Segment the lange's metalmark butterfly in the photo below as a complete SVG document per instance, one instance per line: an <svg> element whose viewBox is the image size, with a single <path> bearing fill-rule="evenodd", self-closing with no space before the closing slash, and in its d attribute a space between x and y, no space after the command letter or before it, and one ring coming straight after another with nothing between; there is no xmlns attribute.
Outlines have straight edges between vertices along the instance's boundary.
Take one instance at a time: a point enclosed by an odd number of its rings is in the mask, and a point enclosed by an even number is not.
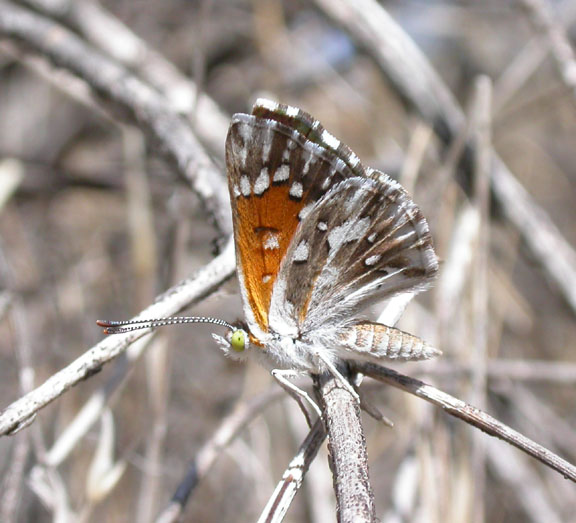
<svg viewBox="0 0 576 523"><path fill-rule="evenodd" d="M233 220L238 274L246 321L236 326L214 318L190 317L124 322L98 322L110 333L177 323L209 322L229 328L226 337L214 336L226 353L238 359L255 352L271 367L315 372L333 368L338 358L380 361L384 358L411 360L427 359L440 352L418 338L389 326L360 319L359 312L373 302L404 292L418 292L428 285L438 271L438 262L432 246L429 227L420 210L401 186L384 173L365 167L350 149L325 130L317 120L297 108L261 99L255 103L252 114L234 114L226 142L226 159Z"/></svg>

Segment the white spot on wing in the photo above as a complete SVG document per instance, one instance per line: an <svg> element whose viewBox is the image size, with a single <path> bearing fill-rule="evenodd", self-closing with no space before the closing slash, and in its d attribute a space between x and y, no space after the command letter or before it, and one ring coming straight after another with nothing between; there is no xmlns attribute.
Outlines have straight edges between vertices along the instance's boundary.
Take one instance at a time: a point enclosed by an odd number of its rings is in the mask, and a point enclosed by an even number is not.
<svg viewBox="0 0 576 523"><path fill-rule="evenodd" d="M265 130L263 134L262 143L262 162L266 164L269 160L273 139L273 135L274 131L273 127L269 126Z"/></svg>
<svg viewBox="0 0 576 523"><path fill-rule="evenodd" d="M381 259L381 255L377 254L378 255L373 255L368 257L365 261L365 265L369 266L373 266L374 265Z"/></svg>
<svg viewBox="0 0 576 523"><path fill-rule="evenodd" d="M311 211L314 204L312 202L301 209L298 215L299 220L301 221L305 219Z"/></svg>
<svg viewBox="0 0 576 523"><path fill-rule="evenodd" d="M286 109L286 115L292 117L297 117L300 112L301 111L297 108L292 106L287 106Z"/></svg>
<svg viewBox="0 0 576 523"><path fill-rule="evenodd" d="M313 160L315 161L315 159L312 153L309 149L305 148L304 151L304 156L306 156L306 160L304 165L302 169L302 176L304 176L309 172L310 166Z"/></svg>
<svg viewBox="0 0 576 523"><path fill-rule="evenodd" d="M265 167L261 169L260 173L255 182L254 187L254 192L256 195L260 195L264 193L268 189L270 185L270 177L268 171L269 170Z"/></svg>
<svg viewBox="0 0 576 523"><path fill-rule="evenodd" d="M317 229L321 231L326 231L328 228L327 222L319 221L317 225Z"/></svg>
<svg viewBox="0 0 576 523"><path fill-rule="evenodd" d="M290 171L289 169L289 165L285 164L282 164L275 172L273 177L273 181L276 182L280 182L288 180Z"/></svg>
<svg viewBox="0 0 576 523"><path fill-rule="evenodd" d="M363 218L359 220L346 220L343 224L332 229L328 234L328 241L331 252L336 252L343 244L356 241L363 237L370 225L370 220L367 218Z"/></svg>
<svg viewBox="0 0 576 523"><path fill-rule="evenodd" d="M246 197L250 196L251 192L250 183L249 179L247 175L242 175L240 179L240 190L242 195Z"/></svg>
<svg viewBox="0 0 576 523"><path fill-rule="evenodd" d="M278 234L273 232L269 232L265 237L263 246L265 250L272 250L279 249L280 245L279 246Z"/></svg>
<svg viewBox="0 0 576 523"><path fill-rule="evenodd" d="M298 198L302 198L303 194L303 187L301 183L299 182L295 182L291 185L289 193L291 197Z"/></svg>
<svg viewBox="0 0 576 523"><path fill-rule="evenodd" d="M302 262L307 260L309 255L309 247L307 241L303 240L298 245L293 255L293 262Z"/></svg>
<svg viewBox="0 0 576 523"><path fill-rule="evenodd" d="M328 131L324 130L321 136L323 142L330 148L334 150L337 150L340 145L340 141L331 134Z"/></svg>
<svg viewBox="0 0 576 523"><path fill-rule="evenodd" d="M253 107L259 106L267 109L271 111L275 111L279 109L279 104L276 102L263 98L258 98L255 103Z"/></svg>
<svg viewBox="0 0 576 523"><path fill-rule="evenodd" d="M240 136L241 136L245 143L249 142L252 136L253 129L252 126L247 123L239 123L238 126L238 132Z"/></svg>
<svg viewBox="0 0 576 523"><path fill-rule="evenodd" d="M240 160L240 164L244 167L246 166L247 156L250 142L252 138L253 129L252 126L247 123L239 123L237 126L239 134L243 141L240 147L234 147L234 151Z"/></svg>

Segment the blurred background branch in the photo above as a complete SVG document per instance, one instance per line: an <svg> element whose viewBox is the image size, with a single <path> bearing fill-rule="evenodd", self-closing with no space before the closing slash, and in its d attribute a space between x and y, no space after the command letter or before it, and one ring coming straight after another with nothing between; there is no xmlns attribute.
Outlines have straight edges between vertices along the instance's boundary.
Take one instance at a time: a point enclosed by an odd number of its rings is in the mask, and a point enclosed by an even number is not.
<svg viewBox="0 0 576 523"><path fill-rule="evenodd" d="M92 379L46 407L31 428L3 441L0 461L4 475L0 512L2 521L83 517L94 521L136 513L139 521L151 521L183 482L191 456L212 452L226 413L268 389L269 374L256 366L237 366L223 359L211 344L209 327L170 330L143 366L144 337L116 361L114 370L91 374L126 348L129 339L118 336L101 342L95 318L129 318L165 288L172 291L151 308L159 314L170 314L195 302L195 312L233 321L242 315L236 285L225 285L234 268L233 256L213 259L215 239L219 248L231 230L223 165L223 145L230 114L245 110L260 93L308 110L357 152L364 162L387 172L407 185L430 222L443 265L437 287L408 306L399 327L426 338L445 352L440 361L401 368L470 403L481 397L488 413L574 463L576 417L571 390L575 383L576 304L574 130L572 27L576 14L573 2L464 3L319 0L310 4L205 0L191 3L47 0L2 1L0 9L0 253L4 270L0 271L0 380L5 406L46 380L58 387L2 412L8 431L83 377ZM474 457L475 431L390 388L369 388L370 401L396 423L393 430L363 418L377 517L384 521L430 518L477 521L481 513L509 521L565 521L573 515L574 485L499 442L485 444L481 461ZM194 520L255 521L307 431L300 416L293 422L287 405L280 403L257 417L244 418L216 454L221 458L192 490L187 509ZM293 521L324 521L334 502L324 447L318 457L286 517ZM483 170L490 170L491 212L470 202ZM198 294L174 283L223 260ZM491 79L493 102L479 112L470 104L478 78ZM77 358L91 346L94 365ZM73 373L54 374L75 360ZM475 113L485 124L483 140Z"/></svg>

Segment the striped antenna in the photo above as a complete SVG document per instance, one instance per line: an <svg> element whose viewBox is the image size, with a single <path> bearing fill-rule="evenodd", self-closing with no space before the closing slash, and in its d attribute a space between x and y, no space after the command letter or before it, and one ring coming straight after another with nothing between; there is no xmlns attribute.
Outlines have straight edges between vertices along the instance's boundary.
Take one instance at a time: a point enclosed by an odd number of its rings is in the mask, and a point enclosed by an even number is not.
<svg viewBox="0 0 576 523"><path fill-rule="evenodd" d="M113 334L124 333L140 329L157 327L169 325L195 323L208 323L223 326L233 331L237 328L222 319L207 317L169 317L167 318L119 321L113 321L97 320L97 324L104 329L104 334Z"/></svg>

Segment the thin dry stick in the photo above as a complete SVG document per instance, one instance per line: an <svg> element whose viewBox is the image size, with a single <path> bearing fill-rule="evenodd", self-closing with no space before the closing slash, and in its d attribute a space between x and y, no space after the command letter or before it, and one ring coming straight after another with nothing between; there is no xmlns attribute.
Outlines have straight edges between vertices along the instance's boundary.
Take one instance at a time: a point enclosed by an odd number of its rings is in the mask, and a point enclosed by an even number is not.
<svg viewBox="0 0 576 523"><path fill-rule="evenodd" d="M441 140L448 145L465 125L465 120L461 110L449 90L427 60L407 34L394 22L383 8L375 0L315 0L323 11L351 34L374 58L404 101L430 123ZM498 156L494 154L491 175L491 189L505 216L521 234L526 244L551 280L556 284L572 310L576 313L576 252L565 239L545 211L539 207ZM462 167L467 178L463 182L466 187L471 167L468 162L463 162ZM473 150L473 144L468 142L468 154Z"/></svg>
<svg viewBox="0 0 576 523"><path fill-rule="evenodd" d="M162 333L166 335L157 338L156 342L147 353L147 368L150 411L142 475L135 520L140 523L145 523L153 520L153 515L158 511L158 498L162 483L162 470L164 462L164 447L168 426L168 411L170 374L171 368L169 364L170 356L166 333Z"/></svg>
<svg viewBox="0 0 576 523"><path fill-rule="evenodd" d="M228 193L219 171L199 143L185 120L172 109L165 98L124 68L88 46L72 32L44 17L6 1L0 1L0 35L11 39L16 43L24 43L26 50L32 50L49 60L55 65L66 69L86 82L100 101L111 109L115 109L118 116L129 122L135 122L155 140L164 156L176 166L178 173L182 175L202 201L207 212L220 232L228 236L232 229Z"/></svg>
<svg viewBox="0 0 576 523"><path fill-rule="evenodd" d="M410 140L399 178L399 181L409 194L415 195L416 183L425 155L433 137L433 131L425 122L418 121L411 135Z"/></svg>
<svg viewBox="0 0 576 523"><path fill-rule="evenodd" d="M480 77L476 84L475 131L475 164L474 203L479 216L479 224L476 244L473 283L474 337L475 355L473 364L474 372L473 378L474 386L474 402L482 408L485 407L487 348L488 312L487 307L489 243L490 232L489 227L489 175L491 159L491 83L487 77Z"/></svg>
<svg viewBox="0 0 576 523"><path fill-rule="evenodd" d="M525 433L534 432L542 444L558 453L572 454L576 441L576 434L570 424L570 420L565 420L544 403L542 398L527 389L521 385L509 384L508 391L504 385L504 393L510 405L512 416L511 418L520 431ZM572 483L564 481L562 477L550 470L542 471L534 467L530 467L526 457L509 448L508 454L515 453L517 460L521 460L530 473L525 476L527 481L531 481L544 493L554 492L554 499L545 494L547 503L555 507L552 511L557 510L567 515L573 508L574 487ZM550 432L549 427L553 427L555 429ZM538 521L549 521L543 518ZM496 441L492 443L499 445Z"/></svg>
<svg viewBox="0 0 576 523"><path fill-rule="evenodd" d="M30 440L31 434L27 433L17 438L13 445L9 462L4 470L4 477L1 482L0 513L0 520L7 523L16 522L18 518L18 512L21 502L21 493L25 475L30 448ZM11 322L13 326L17 346L16 352L19 368L20 391L24 394L33 388L34 382L33 352L30 338L31 334L26 319L24 307L20 299L16 299L9 310ZM10 288L14 287L13 268L5 256L2 248L0 248L0 277L2 284Z"/></svg>
<svg viewBox="0 0 576 523"><path fill-rule="evenodd" d="M149 185L144 163L145 153L142 133L135 129L124 129L123 136L127 205L133 272L137 280L136 302L141 309L154 298L154 277L157 273L159 261L154 226L153 209ZM149 413L147 422L149 429L145 436L145 448L143 460L142 477L135 518L138 523L148 523L156 511L156 505L160 483L164 441L166 433L166 418L169 384L169 354L164 331L150 346L145 355Z"/></svg>
<svg viewBox="0 0 576 523"><path fill-rule="evenodd" d="M505 68L500 76L494 82L494 96L493 111L495 118L501 118L501 110L529 80L549 54L550 46L544 43L547 39L546 30L527 43ZM571 0L563 0L554 4L557 12L557 18L561 20L567 29L573 24L576 16L576 4Z"/></svg>
<svg viewBox="0 0 576 523"><path fill-rule="evenodd" d="M488 327L489 323L488 308L488 271L490 230L489 225L490 218L489 207L490 200L489 187L489 176L492 153L491 140L491 83L489 77L479 77L475 85L474 140L476 150L474 176L474 201L479 220L474 263L473 268L474 272L472 292L474 341L472 382L473 402L483 409L486 408ZM485 490L486 468L485 441L476 431L472 437L473 446L471 459L474 472L474 483L473 510L475 521L485 521Z"/></svg>
<svg viewBox="0 0 576 523"><path fill-rule="evenodd" d="M337 502L337 519L341 522L371 522L376 521L374 497L368 474L368 463L366 445L358 402L350 393L342 387L340 380L330 373L314 376L315 386L321 397L322 401L324 420L328 437L328 444L330 459Z"/></svg>
<svg viewBox="0 0 576 523"><path fill-rule="evenodd" d="M274 401L284 397L284 391L279 388L275 388L248 401L237 404L232 412L224 418L211 439L207 441L197 454L180 484L170 503L156 519L156 523L170 523L180 519L191 495L200 482L207 474L218 458L222 455L223 451L258 414Z"/></svg>
<svg viewBox="0 0 576 523"><path fill-rule="evenodd" d="M144 329L106 338L66 367L52 376L43 384L5 409L0 415L0 436L13 433L32 421L37 412L79 382L101 370L102 366L123 353L130 344L148 333L150 329ZM173 315L210 294L232 275L236 268L232 242L229 242L223 253L216 258L190 278L173 287L157 298L156 302L140 313L136 318L159 318Z"/></svg>
<svg viewBox="0 0 576 523"><path fill-rule="evenodd" d="M480 410L421 381L399 373L390 369L369 363L363 364L357 363L354 368L361 373L410 393L442 408L448 413L465 421L490 435L500 438L535 458L554 470L558 471L566 478L576 483L576 467L560 457Z"/></svg>
<svg viewBox="0 0 576 523"><path fill-rule="evenodd" d="M72 419L46 453L43 464L55 467L59 466L68 456L90 429L101 417L103 413L107 408L113 395L125 384L130 372L134 367L133 363L137 360L147 347L151 339L150 333L131 344L123 355L115 360L115 365L105 384L93 393Z"/></svg>
<svg viewBox="0 0 576 523"><path fill-rule="evenodd" d="M566 419L554 410L555 405L547 405L539 395L521 384L513 383L508 383L508 388L504 385L498 389L498 394L503 391L511 405L514 419L522 426L528 429L537 428L539 437L546 438L546 445L551 448L560 449L564 452L572 452L576 446L576 432L571 425L571 418ZM555 430L547 430L552 426Z"/></svg>
<svg viewBox="0 0 576 523"><path fill-rule="evenodd" d="M68 97L85 106L94 114L106 121L106 123L111 123L117 126L117 121L113 114L96 100L93 92L86 82L65 70L54 65L38 55L33 55L25 51L10 41L3 39L0 43L0 52L21 64L29 69L43 80L48 82L57 89L62 92Z"/></svg>
<svg viewBox="0 0 576 523"><path fill-rule="evenodd" d="M555 60L562 80L571 91L573 96L573 101L576 101L576 59L569 40L563 28L559 22L554 16L549 5L545 2L541 0L520 0L520 3L527 12L532 22L537 29L543 32L550 46L550 49Z"/></svg>
<svg viewBox="0 0 576 523"><path fill-rule="evenodd" d="M548 52L542 41L542 37L531 40L505 68L498 78L494 79L494 109L495 119L498 120L504 112L505 107L514 97L519 90L526 84L528 80L540 66Z"/></svg>
<svg viewBox="0 0 576 523"><path fill-rule="evenodd" d="M555 523L562 523L562 519L551 505L545 494L547 488L543 486L541 480L528 465L522 455L514 452L512 448L503 447L493 440L488 442L487 453L491 470L511 487L510 492L518 500L518 505L524 509L525 517L524 521Z"/></svg>
<svg viewBox="0 0 576 523"><path fill-rule="evenodd" d="M136 73L166 97L174 110L189 113L195 104L198 92L196 85L163 56L143 40L121 21L96 1L59 0L55 2L40 0L21 0L20 3L27 5L38 11L63 22L66 26L74 29L88 41L118 62ZM209 96L202 92L197 102L197 121L202 122L195 130L203 142L207 144L212 151L222 154L222 147L230 120Z"/></svg>
<svg viewBox="0 0 576 523"><path fill-rule="evenodd" d="M553 362L538 360L489 359L487 368L488 376L491 380L542 382L546 383L563 384L571 386L576 383L576 364L567 362ZM454 376L459 374L464 375L473 371L470 366L448 361L438 361L434 366L424 369L415 370L414 374Z"/></svg>
<svg viewBox="0 0 576 523"><path fill-rule="evenodd" d="M280 523L283 519L303 481L305 475L326 437L326 431L322 420L318 418L294 457L286 469L281 479L258 520L258 523Z"/></svg>

